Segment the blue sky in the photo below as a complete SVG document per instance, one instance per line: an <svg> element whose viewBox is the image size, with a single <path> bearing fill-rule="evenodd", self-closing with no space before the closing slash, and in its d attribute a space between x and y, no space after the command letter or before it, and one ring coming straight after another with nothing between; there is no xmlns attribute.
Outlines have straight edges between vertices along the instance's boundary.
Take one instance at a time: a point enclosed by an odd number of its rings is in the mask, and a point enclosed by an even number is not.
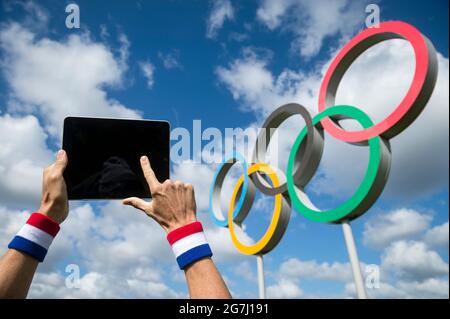
<svg viewBox="0 0 450 319"><path fill-rule="evenodd" d="M0 89L0 141L4 151L0 156L0 214L6 221L0 237L3 248L29 210L33 210L39 195L40 172L51 160L59 145L63 117L70 115L133 117L170 120L172 127L192 128L192 120L200 119L203 127L229 128L257 126L275 108L287 102L302 103L315 112L319 84L326 65L342 45L364 28L366 1L300 1L221 1L77 1L81 12L81 29L66 29L64 9L69 2L53 1L30 2L6 1L0 7L0 54L2 70ZM378 1L382 21L399 20L412 24L432 41L439 55L440 72L435 91L426 110L412 126L392 141L392 172L386 189L371 210L352 224L361 263L381 266L380 288L367 291L374 298L448 297L448 1L399 1ZM59 241L40 270L30 294L34 297L175 297L186 295L186 288L161 231L152 221L115 202L76 202ZM346 297L355 296L341 226L314 223L294 211L284 239L265 259L268 296L281 298ZM340 97L343 102L356 103L379 122L407 86L411 57L406 46L393 41L397 46L386 44L364 57L349 73ZM241 256L232 246L226 229L217 229L210 221L207 212L208 191L215 165L188 163L171 165L171 176L194 184L199 205L199 216L209 230L217 263L236 297L257 297L255 257ZM308 190L313 201L320 207L331 207L342 202L360 181L367 156L365 152L352 146L331 142L318 173ZM259 196L260 204L249 216L244 232L255 240L268 225L273 200ZM65 268L68 263L79 264L82 276L81 288L76 290L64 287ZM285 129L286 140L295 139L289 124ZM152 70L150 79L143 71L144 64ZM145 232L141 241L135 231ZM371 87L366 92L363 83Z"/></svg>

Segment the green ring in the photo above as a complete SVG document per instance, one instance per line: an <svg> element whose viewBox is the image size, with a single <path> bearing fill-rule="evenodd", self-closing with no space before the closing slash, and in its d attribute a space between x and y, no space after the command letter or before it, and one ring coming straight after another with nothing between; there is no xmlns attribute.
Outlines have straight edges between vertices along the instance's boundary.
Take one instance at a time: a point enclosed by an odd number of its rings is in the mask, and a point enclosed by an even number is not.
<svg viewBox="0 0 450 319"><path fill-rule="evenodd" d="M330 210L322 211L314 210L303 203L299 198L295 189L293 177L293 169L295 160L295 156L301 144L307 133L306 126L298 135L293 145L289 158L287 169L287 178L288 192L294 206L298 212L308 219L319 222L329 222L327 223L339 222L346 219L352 219L352 215L358 208L365 199L374 184L381 161L381 138L378 136L368 139L368 143L370 152L370 156L367 170L363 180L359 187L352 197L344 203L336 208ZM317 125L324 118L338 115L342 115L350 117L358 121L364 128L368 128L374 125L369 116L359 109L352 106L343 105L327 108L322 112L313 117L313 125Z"/></svg>

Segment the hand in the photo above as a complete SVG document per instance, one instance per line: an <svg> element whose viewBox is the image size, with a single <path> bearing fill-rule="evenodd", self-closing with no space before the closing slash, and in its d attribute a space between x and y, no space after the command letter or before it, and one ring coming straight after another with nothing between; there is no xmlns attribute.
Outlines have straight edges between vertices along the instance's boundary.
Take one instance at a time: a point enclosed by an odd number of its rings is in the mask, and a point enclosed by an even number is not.
<svg viewBox="0 0 450 319"><path fill-rule="evenodd" d="M44 170L43 177L43 185L41 205L38 212L49 217L60 224L68 217L68 201L66 185L63 176L64 169L66 168L68 161L66 151L61 150L57 153L57 157L55 162Z"/></svg>
<svg viewBox="0 0 450 319"><path fill-rule="evenodd" d="M182 226L196 221L196 205L193 186L190 184L186 184L178 181L174 182L167 180L161 184L157 179L151 167L149 159L144 155L140 161L143 172L150 189L152 201L148 202L136 197L127 198L123 200L123 204L132 206L143 211L149 216L158 222L167 233Z"/></svg>

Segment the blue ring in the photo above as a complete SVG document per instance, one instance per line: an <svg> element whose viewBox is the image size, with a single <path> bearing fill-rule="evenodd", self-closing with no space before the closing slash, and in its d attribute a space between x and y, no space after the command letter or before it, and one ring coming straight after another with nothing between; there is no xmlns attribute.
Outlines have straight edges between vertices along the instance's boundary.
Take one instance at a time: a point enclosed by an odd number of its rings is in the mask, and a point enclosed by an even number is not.
<svg viewBox="0 0 450 319"><path fill-rule="evenodd" d="M221 182L222 184L228 171L235 163L235 162L239 161L243 167L244 173L243 172L244 180L241 195L238 201L234 207L233 213L232 215L234 221L241 211L244 204L245 199L247 192L249 180L247 173L248 169L246 160L239 152L233 151L232 153L225 157L223 161L219 166L216 171L212 184L210 191L209 200L209 211L213 221L217 226L224 227L228 227L228 222L226 217L222 220L218 219L214 211L214 194L219 197L215 204L219 207L220 214L221 213L223 217L229 215L221 212L220 206L220 196L222 185L216 186L217 181L220 176L223 175Z"/></svg>

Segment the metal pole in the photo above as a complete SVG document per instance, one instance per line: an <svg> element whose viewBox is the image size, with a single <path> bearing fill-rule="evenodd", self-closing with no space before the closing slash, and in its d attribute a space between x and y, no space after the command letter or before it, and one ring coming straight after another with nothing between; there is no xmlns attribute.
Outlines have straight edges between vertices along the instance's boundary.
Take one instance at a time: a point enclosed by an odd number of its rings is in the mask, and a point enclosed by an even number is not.
<svg viewBox="0 0 450 319"><path fill-rule="evenodd" d="M257 262L258 284L259 295L259 299L265 299L266 297L265 284L264 275L263 256L264 255L258 255L256 256Z"/></svg>
<svg viewBox="0 0 450 319"><path fill-rule="evenodd" d="M357 295L359 299L368 299L367 294L365 289L363 277L361 271L355 243L350 224L346 221L342 223L343 231L346 245L351 265L356 289Z"/></svg>

